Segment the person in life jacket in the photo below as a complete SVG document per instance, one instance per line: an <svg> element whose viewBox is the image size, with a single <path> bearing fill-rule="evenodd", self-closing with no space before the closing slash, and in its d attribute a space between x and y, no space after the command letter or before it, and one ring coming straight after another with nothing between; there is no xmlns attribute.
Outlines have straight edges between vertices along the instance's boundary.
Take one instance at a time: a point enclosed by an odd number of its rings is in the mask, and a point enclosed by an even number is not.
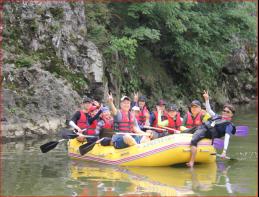
<svg viewBox="0 0 259 197"><path fill-rule="evenodd" d="M134 100L132 108L135 106L139 107L140 108L140 112L136 117L137 121L138 121L140 128L144 130L144 126L150 126L149 120L150 116L150 114L148 108L146 104L146 100L147 100L145 96L143 95L139 97L137 92L135 95L134 93Z"/></svg>
<svg viewBox="0 0 259 197"><path fill-rule="evenodd" d="M74 128L77 132L84 134L90 135L94 135L94 133L89 130L90 133L88 133L88 129L91 124L98 118L102 111L100 109L94 117L91 117L90 115L90 111L93 106L94 105L95 105L99 108L100 106L98 102L97 101L93 101L92 99L88 97L84 97L81 104L81 110L76 111L69 122L69 125ZM81 142L85 141L85 138L81 136L80 136L76 139ZM87 130L83 132L84 129L86 129ZM88 138L87 140L89 140Z"/></svg>
<svg viewBox="0 0 259 197"><path fill-rule="evenodd" d="M113 116L112 118L111 113L108 107L107 106L102 108L102 114L101 114L96 127L96 133L100 134L105 136L105 133L109 133L108 134L113 132ZM112 145L110 137L103 137L105 138L101 141L101 145L106 146Z"/></svg>
<svg viewBox="0 0 259 197"><path fill-rule="evenodd" d="M192 167L193 167L196 154L197 150L197 144L201 139L208 138L213 140L215 138L219 138L224 137L224 148L220 158L223 158L223 160L226 156L226 152L228 147L230 136L235 134L236 130L236 129L232 122L231 121L235 113L235 109L233 105L229 104L225 104L221 115L219 115L212 111L209 102L209 98L208 91L204 91L204 92L203 96L205 100L206 110L210 115L211 117L209 120L199 127L197 129L194 133L192 137L191 144L191 158L189 162L188 161L187 166Z"/></svg>
<svg viewBox="0 0 259 197"><path fill-rule="evenodd" d="M132 115L136 118L138 125L138 126L142 131L143 127L142 122L138 119L140 112L140 108L137 106L133 106L135 107L132 107L131 111Z"/></svg>
<svg viewBox="0 0 259 197"><path fill-rule="evenodd" d="M125 135L123 134L117 134L113 135L112 140L113 146L118 149L125 148L131 146L148 141L150 140L149 136L142 136L130 135L130 133L136 133L146 135L146 133L139 129L136 120L130 112L130 107L131 101L130 103L130 98L126 96L123 96L120 100L120 110L117 110L113 102L113 99L112 94L109 94L108 99L109 106L111 110L111 113L114 117L114 130L115 132L119 132L126 133Z"/></svg>
<svg viewBox="0 0 259 197"><path fill-rule="evenodd" d="M180 128L181 131L202 125L202 123L207 121L211 116L206 111L202 110L200 101L196 100L193 100L190 105L190 111L187 111L187 112L183 119L182 125Z"/></svg>
<svg viewBox="0 0 259 197"><path fill-rule="evenodd" d="M166 102L164 100L160 99L157 104L156 107L156 111L153 111L150 115L150 125L151 123L152 127L156 127L159 128L158 121L158 113L160 110L161 114L161 121L168 120L168 114L166 110ZM157 130L153 131L153 138L151 139L154 139L162 137L168 134L167 132L164 132L160 130Z"/></svg>
<svg viewBox="0 0 259 197"><path fill-rule="evenodd" d="M163 121L161 119L161 111L158 111L158 126L161 127L168 127L177 130L179 130L181 125L182 125L182 119L178 110L178 107L174 104L170 104L167 110L168 115L168 119ZM177 133L176 131L172 130L168 130L169 135L170 134Z"/></svg>

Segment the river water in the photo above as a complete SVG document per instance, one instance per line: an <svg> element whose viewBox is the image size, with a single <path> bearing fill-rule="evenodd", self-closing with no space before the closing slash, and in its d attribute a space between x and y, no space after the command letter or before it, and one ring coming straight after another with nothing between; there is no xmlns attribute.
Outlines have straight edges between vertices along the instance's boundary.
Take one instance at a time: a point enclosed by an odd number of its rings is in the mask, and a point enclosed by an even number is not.
<svg viewBox="0 0 259 197"><path fill-rule="evenodd" d="M1 163L1 196L15 196L19 195L26 196L141 196L207 196L254 196L258 194L257 178L258 174L258 170L257 159L258 155L257 144L257 115L255 105L246 105L238 108L237 116L234 121L236 125L249 125L249 135L246 137L232 137L227 155L233 160L224 160L218 159L216 163L207 165L203 164L195 166L193 170L181 165L166 167L123 167L103 165L91 162L72 160L68 157L65 143L60 143L56 148L49 152L44 154L40 152L39 146L53 139L47 139L40 141L27 140L20 142L14 142L2 144Z"/></svg>

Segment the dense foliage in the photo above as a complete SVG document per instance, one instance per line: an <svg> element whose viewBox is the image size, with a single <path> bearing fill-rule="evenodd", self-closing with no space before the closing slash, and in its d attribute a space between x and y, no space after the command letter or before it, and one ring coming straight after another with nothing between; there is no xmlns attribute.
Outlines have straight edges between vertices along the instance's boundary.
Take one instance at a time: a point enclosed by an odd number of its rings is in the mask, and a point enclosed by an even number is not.
<svg viewBox="0 0 259 197"><path fill-rule="evenodd" d="M170 88L182 90L186 96L197 96L204 89L217 89L220 83L220 73L224 65L225 66L232 51L246 45L254 54L256 46L256 3L250 2L233 2L211 3L187 2L162 2L129 3L91 4L86 4L86 15L90 20L88 28L89 38L93 39L103 51L107 62L107 66L113 71L134 70L141 70L143 60L141 54L146 51L159 62L160 66L166 68L170 75L167 79L175 86ZM141 83L141 73L135 72L134 76L120 87L120 91L128 92L135 88L135 90L142 89L145 84ZM152 71L157 64L149 65ZM170 87L160 87L167 90ZM121 83L125 76L121 76Z"/></svg>

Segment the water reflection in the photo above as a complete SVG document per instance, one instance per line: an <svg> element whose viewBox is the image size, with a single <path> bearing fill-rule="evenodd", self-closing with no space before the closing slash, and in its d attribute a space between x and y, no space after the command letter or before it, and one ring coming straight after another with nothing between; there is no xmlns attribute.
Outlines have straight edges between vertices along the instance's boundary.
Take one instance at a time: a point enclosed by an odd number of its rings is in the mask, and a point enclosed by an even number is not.
<svg viewBox="0 0 259 197"><path fill-rule="evenodd" d="M77 180L79 184L86 184L86 186L81 188L81 190L75 190L73 194L85 195L104 196L119 196L146 195L157 196L180 196L197 194L200 191L208 191L213 189L213 185L216 181L217 166L216 163L197 165L196 169L190 170L184 166L168 167L131 167L105 166L92 163L78 162L74 162L71 166L71 178Z"/></svg>

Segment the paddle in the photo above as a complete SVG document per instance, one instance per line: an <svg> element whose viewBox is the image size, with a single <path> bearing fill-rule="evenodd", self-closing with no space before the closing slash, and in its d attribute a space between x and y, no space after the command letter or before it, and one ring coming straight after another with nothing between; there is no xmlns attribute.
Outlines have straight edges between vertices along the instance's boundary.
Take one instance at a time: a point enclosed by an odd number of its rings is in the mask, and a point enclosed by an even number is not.
<svg viewBox="0 0 259 197"><path fill-rule="evenodd" d="M247 126L236 126L236 131L235 136L242 137L244 137L248 135L249 131L249 127Z"/></svg>
<svg viewBox="0 0 259 197"><path fill-rule="evenodd" d="M154 130L162 131L166 131L166 129L159 128L155 127L148 126L144 126L144 128Z"/></svg>
<svg viewBox="0 0 259 197"><path fill-rule="evenodd" d="M41 151L43 152L41 153L45 153L53 149L57 146L57 144L67 139L62 139L58 141L51 141L47 143L40 146Z"/></svg>
<svg viewBox="0 0 259 197"><path fill-rule="evenodd" d="M167 130L175 131L173 132L176 134L178 134L182 132L179 130L168 127L161 127Z"/></svg>
<svg viewBox="0 0 259 197"><path fill-rule="evenodd" d="M95 144L100 142L105 138L102 138L94 142L87 142L87 143L80 146L79 149L80 154L83 155L90 151L94 148Z"/></svg>
<svg viewBox="0 0 259 197"><path fill-rule="evenodd" d="M247 136L248 134L248 130L249 130L248 126L237 126L236 128L236 132L234 136L243 137ZM223 149L224 145L224 141L223 139L215 138L213 142L213 146L217 149Z"/></svg>
<svg viewBox="0 0 259 197"><path fill-rule="evenodd" d="M227 156L223 158L222 158L220 154L214 153L213 153L210 155L215 155L223 160L226 159L231 161L232 160L233 161L238 159L231 158Z"/></svg>
<svg viewBox="0 0 259 197"><path fill-rule="evenodd" d="M51 141L47 143L40 146L41 152L44 153L48 152L53 149L61 142L65 140L72 139L73 139L79 136L88 137L96 137L94 136L84 135L79 133L75 133L74 131L63 130L61 135L62 135L63 139L56 141ZM86 130L85 128L83 131Z"/></svg>

